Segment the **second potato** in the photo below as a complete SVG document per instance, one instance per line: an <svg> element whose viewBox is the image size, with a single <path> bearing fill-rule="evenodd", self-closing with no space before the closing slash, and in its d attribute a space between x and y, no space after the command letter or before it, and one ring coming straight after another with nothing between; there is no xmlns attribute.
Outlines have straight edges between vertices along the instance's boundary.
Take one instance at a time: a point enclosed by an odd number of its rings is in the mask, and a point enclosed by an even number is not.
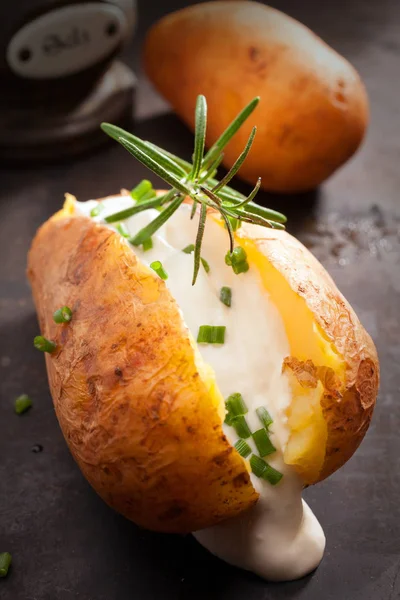
<svg viewBox="0 0 400 600"><path fill-rule="evenodd" d="M164 17L149 32L145 48L145 64L148 75L160 92L171 104L181 118L193 129L194 123L193 115L197 94L206 94L209 104L208 143L216 139L244 106L256 95L262 96L252 121L258 122L258 130L252 150L241 170L241 176L253 185L261 175L263 189L281 192L299 192L316 187L352 156L362 141L368 121L368 99L360 77L350 63L299 22L279 11L256 2L226 0L194 5ZM224 166L230 167L244 147L254 122L249 122L236 135L225 151Z"/></svg>

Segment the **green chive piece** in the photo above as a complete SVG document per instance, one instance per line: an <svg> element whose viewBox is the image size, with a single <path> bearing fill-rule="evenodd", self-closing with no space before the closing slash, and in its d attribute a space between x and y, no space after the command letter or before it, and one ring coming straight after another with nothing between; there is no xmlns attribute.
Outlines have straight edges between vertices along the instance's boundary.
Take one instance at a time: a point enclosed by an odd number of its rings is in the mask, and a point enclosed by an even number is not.
<svg viewBox="0 0 400 600"><path fill-rule="evenodd" d="M225 260L227 265L232 265L247 261L247 255L245 251L241 246L237 246L233 251L232 253L228 253Z"/></svg>
<svg viewBox="0 0 400 600"><path fill-rule="evenodd" d="M14 406L16 414L20 415L29 410L33 405L32 401L28 395L27 394L23 394L16 398L15 402L15 406Z"/></svg>
<svg viewBox="0 0 400 600"><path fill-rule="evenodd" d="M236 417L232 417L232 425L235 429L237 434L240 438L246 439L250 437L251 437L251 432L244 416L240 416Z"/></svg>
<svg viewBox="0 0 400 600"><path fill-rule="evenodd" d="M231 307L232 299L232 291L230 287L225 287L225 286L221 288L220 293L220 301L228 307Z"/></svg>
<svg viewBox="0 0 400 600"><path fill-rule="evenodd" d="M275 469L270 465L266 462L266 471L264 472L262 477L272 485L275 485L279 483L283 477L283 474Z"/></svg>
<svg viewBox="0 0 400 600"><path fill-rule="evenodd" d="M12 555L8 552L4 552L0 553L0 577L2 578L7 576L12 560Z"/></svg>
<svg viewBox="0 0 400 600"><path fill-rule="evenodd" d="M137 202L137 204L139 204L143 202L157 197L157 193L152 189L141 197Z"/></svg>
<svg viewBox="0 0 400 600"><path fill-rule="evenodd" d="M225 340L225 336L226 326L216 326L204 325L200 326L197 338L197 343L218 344L223 344Z"/></svg>
<svg viewBox="0 0 400 600"><path fill-rule="evenodd" d="M259 419L266 430L268 430L270 425L274 422L271 416L265 407L260 407L256 409L256 413Z"/></svg>
<svg viewBox="0 0 400 600"><path fill-rule="evenodd" d="M131 197L135 200L138 201L142 199L144 195L153 190L153 187L150 181L145 179L140 182L130 193Z"/></svg>
<svg viewBox="0 0 400 600"><path fill-rule="evenodd" d="M90 216L93 218L99 216L102 211L104 210L104 206L102 203L98 203L90 212Z"/></svg>
<svg viewBox="0 0 400 600"><path fill-rule="evenodd" d="M251 449L250 447L244 439L240 439L235 443L234 447L243 458L247 458L251 453Z"/></svg>
<svg viewBox="0 0 400 600"><path fill-rule="evenodd" d="M253 473L258 477L263 479L267 481L272 485L277 485L281 480L284 475L272 467L268 463L258 456L253 454L250 459L250 465Z"/></svg>
<svg viewBox="0 0 400 600"><path fill-rule="evenodd" d="M268 456L276 451L276 449L272 443L265 429L264 428L256 431L252 433L252 436L258 451L260 457Z"/></svg>
<svg viewBox="0 0 400 600"><path fill-rule="evenodd" d="M239 263L231 266L235 274L238 275L238 274L247 272L249 269L249 264L246 262L242 262L244 263Z"/></svg>
<svg viewBox="0 0 400 600"><path fill-rule="evenodd" d="M191 254L194 250L195 249L194 244L191 244L182 249L182 253L183 252L187 254Z"/></svg>
<svg viewBox="0 0 400 600"><path fill-rule="evenodd" d="M163 267L162 263L159 261L154 261L150 264L150 268L154 270L161 279L166 280L168 279L168 275Z"/></svg>
<svg viewBox="0 0 400 600"><path fill-rule="evenodd" d="M262 477L266 469L266 462L261 458L256 455L253 454L250 459L250 466L254 475L255 475L260 478Z"/></svg>
<svg viewBox="0 0 400 600"><path fill-rule="evenodd" d="M210 271L210 267L208 262L202 256L201 258L201 262L206 273L209 273Z"/></svg>
<svg viewBox="0 0 400 600"><path fill-rule="evenodd" d="M129 237L129 233L125 224L123 223L118 223L116 226L116 228L119 234L125 238L127 238Z"/></svg>
<svg viewBox="0 0 400 600"><path fill-rule="evenodd" d="M232 266L232 268L235 274L245 273L249 270L249 266L247 260L247 255L245 250L241 246L237 246L232 252L228 252L225 257L225 262L228 266Z"/></svg>
<svg viewBox="0 0 400 600"><path fill-rule="evenodd" d="M224 423L228 425L229 426L233 426L233 422L234 418L229 412L227 412L225 418Z"/></svg>
<svg viewBox="0 0 400 600"><path fill-rule="evenodd" d="M55 343L40 335L34 338L34 347L39 350L50 354L54 352L56 350L57 346Z"/></svg>
<svg viewBox="0 0 400 600"><path fill-rule="evenodd" d="M72 317L72 311L68 306L64 306L53 313L53 319L57 324L68 323L71 321Z"/></svg>
<svg viewBox="0 0 400 600"><path fill-rule="evenodd" d="M228 411L233 417L244 416L248 411L247 407L245 403L241 394L239 393L234 393L229 396L226 401L225 404Z"/></svg>
<svg viewBox="0 0 400 600"><path fill-rule="evenodd" d="M153 247L153 243L152 238L148 238L148 239L144 241L142 247L143 251L147 251L152 249Z"/></svg>

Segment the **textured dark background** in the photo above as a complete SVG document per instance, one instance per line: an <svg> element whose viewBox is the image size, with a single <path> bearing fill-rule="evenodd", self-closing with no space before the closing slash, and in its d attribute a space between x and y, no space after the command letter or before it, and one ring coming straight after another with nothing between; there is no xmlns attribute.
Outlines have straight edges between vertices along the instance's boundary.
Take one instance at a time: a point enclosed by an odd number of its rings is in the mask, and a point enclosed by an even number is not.
<svg viewBox="0 0 400 600"><path fill-rule="evenodd" d="M294 583L270 584L229 567L209 555L193 539L143 532L107 508L86 483L70 456L57 424L48 391L43 357L32 349L32 339L38 330L24 271L27 248L38 225L60 206L65 190L85 199L118 191L121 186L131 186L145 175L145 170L116 145L64 165L0 169L0 391L0 550L13 553L13 566L8 578L0 581L0 600L190 600L202 599L239 600L299 599L308 600L394 600L400 597L400 485L399 481L400 427L400 328L399 324L400 288L399 260L400 108L400 4L399 0L314 2L307 0L278 0L272 3L305 23L353 63L364 78L371 100L371 125L366 142L358 155L315 193L282 199L264 194L262 200L289 213L289 229L309 245L331 273L377 343L382 369L381 393L370 431L355 457L341 471L305 494L328 535L324 561L314 574ZM150 23L163 14L186 3L166 1L160 9L151 0L139 2L140 28L127 59L140 76L137 133L177 152L190 153L191 136L142 78L139 54L142 37ZM33 396L34 408L21 418L13 414L13 398L24 391ZM35 443L43 446L42 453L31 452Z"/></svg>

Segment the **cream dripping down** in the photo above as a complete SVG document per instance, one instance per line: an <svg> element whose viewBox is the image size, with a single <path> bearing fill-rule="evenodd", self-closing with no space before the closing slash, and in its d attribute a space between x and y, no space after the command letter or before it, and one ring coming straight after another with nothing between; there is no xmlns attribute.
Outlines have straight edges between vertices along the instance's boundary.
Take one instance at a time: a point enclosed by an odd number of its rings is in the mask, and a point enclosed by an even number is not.
<svg viewBox="0 0 400 600"><path fill-rule="evenodd" d="M322 528L310 508L302 499L302 484L294 469L283 462L283 453L289 434L285 412L291 400L289 382L282 370L283 359L290 354L283 322L277 309L269 298L256 268L251 266L246 274L235 275L224 259L228 246L228 233L212 219L207 219L201 255L211 266L208 274L201 265L196 285L192 286L193 256L182 252L183 248L195 242L198 221L196 217L190 221L190 207L183 205L153 237L153 248L145 252L139 247L133 249L142 262L148 265L155 260L161 261L168 275L166 284L180 307L184 321L195 340L201 325L226 325L225 344L219 346L198 344L198 348L205 362L213 368L220 391L225 398L236 391L242 394L248 408L247 421L252 432L261 427L255 409L264 405L272 415L271 439L278 451L268 457L268 462L284 475L277 487L251 474L251 482L261 496L255 507L235 518L208 529L194 532L196 539L212 553L231 564L253 572L268 580L284 581L302 577L317 567L324 553L325 537ZM104 208L94 220L100 222L108 215L133 206L131 196L115 196L102 201ZM123 222L132 236L157 216L157 210L147 210ZM228 285L232 290L232 305L229 309L219 299L220 288ZM88 216L97 203L93 200L75 205L81 214ZM238 440L235 430L224 424L224 432L232 445ZM257 450L251 440L247 440L253 451Z"/></svg>

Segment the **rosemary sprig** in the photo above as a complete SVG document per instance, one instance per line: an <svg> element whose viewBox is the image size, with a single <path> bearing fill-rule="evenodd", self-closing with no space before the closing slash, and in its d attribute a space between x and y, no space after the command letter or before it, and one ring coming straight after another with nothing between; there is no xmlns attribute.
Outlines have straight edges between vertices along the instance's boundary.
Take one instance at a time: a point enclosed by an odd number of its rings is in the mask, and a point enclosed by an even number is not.
<svg viewBox="0 0 400 600"><path fill-rule="evenodd" d="M229 252L233 252L235 243L234 232L242 222L246 222L272 228L283 229L286 218L282 213L257 205L253 200L261 187L261 178L247 197L227 185L239 170L250 151L256 132L254 126L244 149L227 174L220 180L215 178L217 170L223 159L223 150L241 126L254 110L260 99L255 97L239 114L204 156L207 116L207 105L205 97L201 95L197 99L195 117L195 143L192 163L180 158L150 142L141 139L115 126L105 123L101 124L103 131L116 140L138 160L170 185L172 189L165 194L156 198L151 197L132 207L109 216L105 219L107 223L119 222L141 211L159 207L161 211L156 218L129 240L133 245L140 245L146 242L173 214L187 197L193 201L191 219L196 214L196 210L200 205L200 216L194 251L194 261L193 286L196 281L201 260L201 250L208 208L219 212L226 225L230 244Z"/></svg>

